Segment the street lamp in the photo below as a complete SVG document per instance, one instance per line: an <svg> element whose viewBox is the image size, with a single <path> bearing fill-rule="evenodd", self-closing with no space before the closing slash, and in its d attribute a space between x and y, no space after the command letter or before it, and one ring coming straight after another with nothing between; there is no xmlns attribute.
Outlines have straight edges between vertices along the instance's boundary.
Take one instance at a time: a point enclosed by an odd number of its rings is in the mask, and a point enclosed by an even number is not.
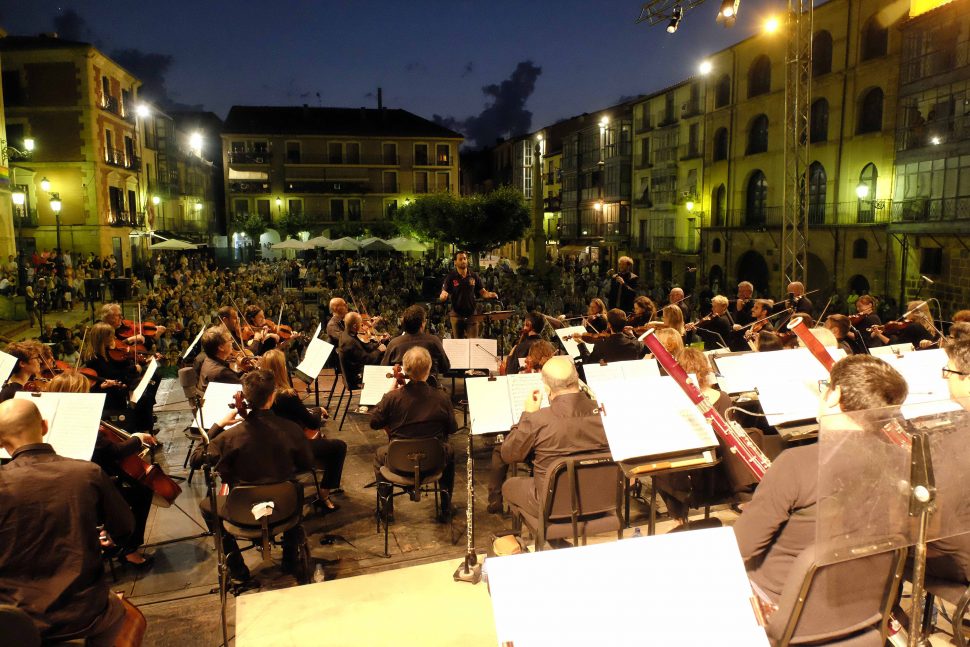
<svg viewBox="0 0 970 647"><path fill-rule="evenodd" d="M62 203L58 193L51 193L49 203L51 209L55 215L56 231L56 242L58 255L61 253L61 226L60 215L62 207Z"/></svg>
<svg viewBox="0 0 970 647"><path fill-rule="evenodd" d="M47 177L43 177L40 183L40 185L41 189L45 192L50 192L51 184Z"/></svg>
<svg viewBox="0 0 970 647"><path fill-rule="evenodd" d="M201 202L196 202L193 206L193 207L196 212L200 212L202 210L203 206Z"/></svg>
<svg viewBox="0 0 970 647"><path fill-rule="evenodd" d="M200 157L201 157L203 142L202 134L198 131L196 131L190 134L189 141L189 145L193 153Z"/></svg>
<svg viewBox="0 0 970 647"><path fill-rule="evenodd" d="M154 195L151 197L151 201L154 206L158 206L160 204L161 200L159 196L158 195Z"/></svg>
<svg viewBox="0 0 970 647"><path fill-rule="evenodd" d="M699 64L698 68L698 72L702 75L706 76L711 72L713 68L713 63L709 60L704 60Z"/></svg>
<svg viewBox="0 0 970 647"><path fill-rule="evenodd" d="M695 208L695 204L693 200L688 200L685 205L688 212L693 212L694 208Z"/></svg>
<svg viewBox="0 0 970 647"><path fill-rule="evenodd" d="M856 193L857 197L861 200L865 200L868 198L870 189L868 185L861 182L856 188Z"/></svg>
<svg viewBox="0 0 970 647"><path fill-rule="evenodd" d="M147 118L150 114L150 110L148 106L144 104L139 104L136 108L136 112L137 116L141 118Z"/></svg>

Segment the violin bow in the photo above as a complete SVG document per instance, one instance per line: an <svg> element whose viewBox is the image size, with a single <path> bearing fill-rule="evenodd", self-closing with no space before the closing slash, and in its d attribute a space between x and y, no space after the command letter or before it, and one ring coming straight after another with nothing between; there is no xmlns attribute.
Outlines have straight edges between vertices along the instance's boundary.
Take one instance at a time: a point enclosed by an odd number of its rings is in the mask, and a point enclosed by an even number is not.
<svg viewBox="0 0 970 647"><path fill-rule="evenodd" d="M90 325L85 327L85 329L82 338L81 348L78 351L78 357L76 361L75 368L76 372L79 368L80 363L81 359L81 355L86 341L86 337L90 329Z"/></svg>

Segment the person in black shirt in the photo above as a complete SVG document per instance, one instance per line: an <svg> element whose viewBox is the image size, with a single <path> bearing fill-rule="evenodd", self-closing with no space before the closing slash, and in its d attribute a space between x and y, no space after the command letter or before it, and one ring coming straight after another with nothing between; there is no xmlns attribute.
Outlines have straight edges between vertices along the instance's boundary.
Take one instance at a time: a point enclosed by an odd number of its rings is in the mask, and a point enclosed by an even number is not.
<svg viewBox="0 0 970 647"><path fill-rule="evenodd" d="M796 281L790 283L787 287L788 297L787 301L781 304L781 308L788 307L792 307L794 312L800 312L809 314L814 316L814 307L812 301L807 297L804 285L800 282Z"/></svg>
<svg viewBox="0 0 970 647"><path fill-rule="evenodd" d="M873 337L879 340L886 345L911 343L917 350L931 347L941 335L935 326L926 301L912 301L907 304L907 311L902 318L903 323L894 327L892 331L883 330L886 326L877 326L873 331Z"/></svg>
<svg viewBox="0 0 970 647"><path fill-rule="evenodd" d="M345 376L349 388L354 389L360 388L365 365L378 365L383 357L387 347L375 340L365 342L359 338L358 333L361 322L361 316L355 312L349 312L345 318L345 330L341 334L338 351L343 367L346 371Z"/></svg>
<svg viewBox="0 0 970 647"><path fill-rule="evenodd" d="M712 312L698 323L691 323L684 327L689 331L695 331L704 344L704 350L715 350L721 348L727 349L727 340L732 331L732 324L727 312L729 304L728 299L722 295L717 295L711 300Z"/></svg>
<svg viewBox="0 0 970 647"><path fill-rule="evenodd" d="M519 341L513 348L505 360L506 374L511 375L524 371L524 362L527 357L532 346L541 339L540 334L545 324L542 315L536 312L529 312L525 318ZM520 359L524 360L520 366Z"/></svg>
<svg viewBox="0 0 970 647"><path fill-rule="evenodd" d="M431 374L435 375L449 371L451 367L450 362L445 352L440 338L425 332L426 320L426 310L420 305L415 304L405 309L402 319L403 334L390 340L387 345L381 364L387 366L401 364L407 351L416 346L420 346L428 350L432 360L432 369Z"/></svg>
<svg viewBox="0 0 970 647"><path fill-rule="evenodd" d="M491 299L497 298L497 293L486 290L480 276L469 270L467 252L460 251L455 253L454 262L454 269L445 278L439 298L439 302L446 302L450 296L452 303L450 317L454 338L479 338L479 323L470 321L476 310L476 297Z"/></svg>
<svg viewBox="0 0 970 647"><path fill-rule="evenodd" d="M40 350L36 341L27 341L25 342L13 342L7 345L5 352L16 358L17 362L7 383L0 390L0 402L12 399L16 393L24 389L24 385L41 372L40 357Z"/></svg>
<svg viewBox="0 0 970 647"><path fill-rule="evenodd" d="M94 369L98 379L92 390L106 394L105 407L105 414L119 426L129 427L129 391L137 385L139 377L133 354L127 352L117 353L115 329L108 323L98 323L91 326L86 337L82 356L86 368ZM114 357L112 351L121 356Z"/></svg>
<svg viewBox="0 0 970 647"><path fill-rule="evenodd" d="M0 404L0 445L13 457L9 464L0 467L0 603L15 605L29 615L46 643L85 638L88 645L111 646L125 619L125 610L120 599L111 592L104 574L98 528L100 524L118 542L132 532L133 520L127 505L98 466L92 463L58 456L50 445L42 442L48 428L35 404L28 400L12 400Z"/></svg>
<svg viewBox="0 0 970 647"><path fill-rule="evenodd" d="M198 384L199 392L203 394L209 382L217 382L235 384L240 384L240 375L230 367L227 361L233 351L233 341L229 334L219 327L208 330L202 337L202 346L205 357L201 366Z"/></svg>
<svg viewBox="0 0 970 647"><path fill-rule="evenodd" d="M852 326L847 336L848 341L858 347L871 348L881 346L882 342L870 329L881 324L881 319L875 311L876 301L871 295L865 294L858 298L855 305L858 319Z"/></svg>
<svg viewBox="0 0 970 647"><path fill-rule="evenodd" d="M632 312L634 300L638 294L639 277L632 272L633 260L629 257L623 256L618 259L617 272L612 274L608 302L610 309L618 308L627 313Z"/></svg>
<svg viewBox="0 0 970 647"><path fill-rule="evenodd" d="M609 337L596 341L592 352L588 351L585 343L579 343L578 347L583 364L597 364L602 360L609 362L641 359L648 351L645 346L633 336L623 331L627 324L626 314L621 309L612 309L607 313Z"/></svg>

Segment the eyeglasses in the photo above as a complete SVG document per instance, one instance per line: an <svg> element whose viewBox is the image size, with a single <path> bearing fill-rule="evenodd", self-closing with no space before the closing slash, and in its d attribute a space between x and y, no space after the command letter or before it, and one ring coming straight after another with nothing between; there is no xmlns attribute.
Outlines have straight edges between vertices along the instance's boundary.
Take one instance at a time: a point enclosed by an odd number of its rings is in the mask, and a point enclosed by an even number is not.
<svg viewBox="0 0 970 647"><path fill-rule="evenodd" d="M829 380L823 380L818 380L818 391L821 393L825 393L829 390L830 384Z"/></svg>
<svg viewBox="0 0 970 647"><path fill-rule="evenodd" d="M954 370L947 367L942 367L942 376L945 380L949 374L964 376L964 377L970 375L970 373Z"/></svg>

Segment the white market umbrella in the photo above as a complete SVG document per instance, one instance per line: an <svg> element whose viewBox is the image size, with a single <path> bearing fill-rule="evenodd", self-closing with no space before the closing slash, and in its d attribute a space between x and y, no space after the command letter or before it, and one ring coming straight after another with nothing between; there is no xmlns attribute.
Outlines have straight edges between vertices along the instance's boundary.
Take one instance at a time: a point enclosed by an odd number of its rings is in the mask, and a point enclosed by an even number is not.
<svg viewBox="0 0 970 647"><path fill-rule="evenodd" d="M188 243L188 242L176 239L170 239L157 243L151 244L149 249L156 250L194 250L198 248L197 244Z"/></svg>
<svg viewBox="0 0 970 647"><path fill-rule="evenodd" d="M397 237L387 241L394 249L400 252L423 252L427 250L427 246L420 242L410 238L404 237Z"/></svg>
<svg viewBox="0 0 970 647"><path fill-rule="evenodd" d="M335 240L326 247L327 251L360 251L360 246L358 242L352 238L344 237L339 239Z"/></svg>
<svg viewBox="0 0 970 647"><path fill-rule="evenodd" d="M289 249L296 250L305 250L311 248L308 243L295 239L288 239L286 240L272 245L270 249L279 250L285 250Z"/></svg>
<svg viewBox="0 0 970 647"><path fill-rule="evenodd" d="M361 247L364 247L374 242L382 239L375 237L368 237L358 241Z"/></svg>
<svg viewBox="0 0 970 647"><path fill-rule="evenodd" d="M324 236L317 236L306 241L308 245L312 246L314 248L325 248L334 241Z"/></svg>
<svg viewBox="0 0 970 647"><path fill-rule="evenodd" d="M370 252L395 251L395 248L385 241L379 238L375 238L367 242L362 242L361 247L361 251Z"/></svg>

